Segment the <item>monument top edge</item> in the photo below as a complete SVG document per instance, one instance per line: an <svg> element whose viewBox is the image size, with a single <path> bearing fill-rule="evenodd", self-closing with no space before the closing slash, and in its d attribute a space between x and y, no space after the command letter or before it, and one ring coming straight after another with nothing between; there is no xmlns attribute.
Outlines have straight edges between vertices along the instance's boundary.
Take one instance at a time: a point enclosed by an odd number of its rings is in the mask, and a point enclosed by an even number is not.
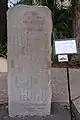
<svg viewBox="0 0 80 120"><path fill-rule="evenodd" d="M52 11L46 6L44 6L40 5L41 6L35 5L27 5L23 4L19 4L13 7L9 8L7 12L9 12L11 9L18 8L22 7L21 8L23 7L32 8L44 8L48 10L50 12Z"/></svg>

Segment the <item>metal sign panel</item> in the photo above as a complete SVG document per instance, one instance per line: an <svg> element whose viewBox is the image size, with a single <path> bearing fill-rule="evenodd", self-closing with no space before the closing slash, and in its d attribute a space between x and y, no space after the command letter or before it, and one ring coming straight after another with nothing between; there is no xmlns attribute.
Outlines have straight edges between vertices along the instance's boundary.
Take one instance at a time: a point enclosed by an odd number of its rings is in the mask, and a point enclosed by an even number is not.
<svg viewBox="0 0 80 120"><path fill-rule="evenodd" d="M66 55L58 55L58 62L68 62L68 56Z"/></svg>
<svg viewBox="0 0 80 120"><path fill-rule="evenodd" d="M76 41L74 40L62 40L60 41L55 41L55 53L56 55L65 54L77 54L77 52Z"/></svg>

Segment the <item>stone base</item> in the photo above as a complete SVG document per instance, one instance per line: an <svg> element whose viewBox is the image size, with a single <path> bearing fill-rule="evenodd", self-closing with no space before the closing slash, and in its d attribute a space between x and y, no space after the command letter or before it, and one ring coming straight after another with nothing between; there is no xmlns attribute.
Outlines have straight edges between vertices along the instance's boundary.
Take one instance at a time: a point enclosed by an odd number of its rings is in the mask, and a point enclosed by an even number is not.
<svg viewBox="0 0 80 120"><path fill-rule="evenodd" d="M34 105L30 104L32 105L28 104L30 105L23 104L19 103L21 104L17 103L12 103L11 105L10 103L9 115L12 117L19 116L19 117L23 116L23 117L31 115L30 116L36 115L37 116L43 116L50 115L50 107L49 107L47 103L47 105L45 104L34 104L36 105L32 104Z"/></svg>
<svg viewBox="0 0 80 120"><path fill-rule="evenodd" d="M0 120L71 120L70 116L70 112L66 109L63 107L62 103L58 104L60 103L54 103L53 105L55 106L53 110L54 110L54 111L53 115L51 112L51 115L43 116L34 116L36 115L32 116L25 116L27 117L20 116L22 117L17 116L13 118L11 117L9 117L8 110L8 106L3 107L2 105L2 109L0 106ZM72 119L75 120L75 118Z"/></svg>

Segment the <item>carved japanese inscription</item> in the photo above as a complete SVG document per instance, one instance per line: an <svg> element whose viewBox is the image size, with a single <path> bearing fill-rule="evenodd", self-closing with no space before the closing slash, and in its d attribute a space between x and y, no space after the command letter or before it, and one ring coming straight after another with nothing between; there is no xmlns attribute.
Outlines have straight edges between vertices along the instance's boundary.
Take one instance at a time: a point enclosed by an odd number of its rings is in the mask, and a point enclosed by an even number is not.
<svg viewBox="0 0 80 120"><path fill-rule="evenodd" d="M21 115L25 116L26 115L49 115L50 113L51 99L51 95L50 76L50 62L49 58L50 56L51 38L52 24L51 13L49 9L45 7L29 6L22 5L18 5L18 6L11 8L8 12L8 59L8 66L9 70L8 75L8 81L9 105L9 113L12 117L17 115L21 116Z"/></svg>

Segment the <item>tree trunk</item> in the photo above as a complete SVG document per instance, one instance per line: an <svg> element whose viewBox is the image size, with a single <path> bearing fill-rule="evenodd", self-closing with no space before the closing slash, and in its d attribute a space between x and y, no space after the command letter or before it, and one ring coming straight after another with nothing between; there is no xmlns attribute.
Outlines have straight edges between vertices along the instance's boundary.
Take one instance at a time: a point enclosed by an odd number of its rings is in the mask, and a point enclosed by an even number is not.
<svg viewBox="0 0 80 120"><path fill-rule="evenodd" d="M3 46L4 42L8 41L7 40L7 25L6 12L8 8L7 5L7 0L0 0L0 45L1 43Z"/></svg>
<svg viewBox="0 0 80 120"><path fill-rule="evenodd" d="M78 1L76 4L75 11L75 33L77 34L75 34L77 42L77 46L79 54L80 54L80 4L79 0Z"/></svg>

